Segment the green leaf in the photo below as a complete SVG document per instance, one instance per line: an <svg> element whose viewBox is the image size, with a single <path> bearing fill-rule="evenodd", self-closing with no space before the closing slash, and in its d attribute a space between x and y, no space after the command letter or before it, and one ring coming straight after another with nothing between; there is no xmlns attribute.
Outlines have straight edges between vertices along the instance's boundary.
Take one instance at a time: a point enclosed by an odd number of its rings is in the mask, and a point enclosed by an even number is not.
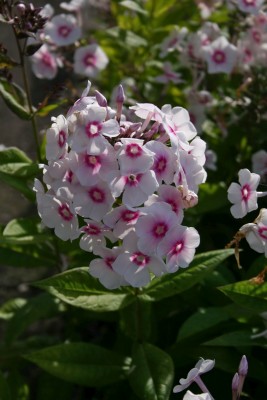
<svg viewBox="0 0 267 400"><path fill-rule="evenodd" d="M150 301L157 301L177 294L189 289L190 288L200 281L216 267L222 263L225 259L235 253L231 248L226 250L221 250L213 251L196 255L190 266L185 269L180 269L176 274L168 274L159 279L154 279L151 284L144 289L141 296Z"/></svg>
<svg viewBox="0 0 267 400"><path fill-rule="evenodd" d="M37 110L36 114L39 116L44 117L48 115L51 111L53 111L58 108L62 105L68 101L66 99L62 99L57 103L50 104L43 106L42 106Z"/></svg>
<svg viewBox="0 0 267 400"><path fill-rule="evenodd" d="M93 311L102 312L111 311L115 311L127 306L134 301L135 297L129 293L122 292L122 290L110 291L104 288L96 279L89 275L87 266L70 270L41 281L36 282L34 285L47 291L63 301L73 306Z"/></svg>
<svg viewBox="0 0 267 400"><path fill-rule="evenodd" d="M55 256L50 247L44 247L43 249L39 249L36 244L31 244L25 245L25 242L22 246L17 245L11 249L11 248L4 247L7 245L0 246L1 258L1 262L2 264L14 267L32 268L41 267L55 267L56 265Z"/></svg>
<svg viewBox="0 0 267 400"><path fill-rule="evenodd" d="M121 329L124 333L135 341L141 339L145 341L149 339L151 332L151 302L141 301L137 295L135 301L128 306L120 310L120 325Z"/></svg>
<svg viewBox="0 0 267 400"><path fill-rule="evenodd" d="M121 1L119 4L124 7L130 10L135 12L140 13L147 16L148 15L147 11L142 8L137 2L129 0L124 0L126 1Z"/></svg>
<svg viewBox="0 0 267 400"><path fill-rule="evenodd" d="M0 319L8 320L13 317L17 310L24 306L27 302L27 300L23 298L14 298L16 299L11 299L4 303L0 308Z"/></svg>
<svg viewBox="0 0 267 400"><path fill-rule="evenodd" d="M199 200L197 206L192 209L192 214L197 214L209 213L217 210L227 205L228 204L226 187L225 183L220 182L222 183L214 184L205 183L200 186L199 195Z"/></svg>
<svg viewBox="0 0 267 400"><path fill-rule="evenodd" d="M248 280L246 281L242 281L232 284L220 287L219 288L223 293L229 297L236 303L244 307L249 309L255 313L259 313L267 311L267 282L260 284L255 283L253 280Z"/></svg>
<svg viewBox="0 0 267 400"><path fill-rule="evenodd" d="M170 356L162 350L148 343L136 344L133 350L132 371L129 377L129 380L132 388L139 398L145 400L165 400L169 399L173 383L174 372L174 368L172 360Z"/></svg>
<svg viewBox="0 0 267 400"><path fill-rule="evenodd" d="M84 386L95 387L106 385L126 378L128 372L130 367L130 359L96 345L85 343L66 343L42 349L32 353L27 354L23 357L36 364L41 368L53 375L64 380Z"/></svg>
<svg viewBox="0 0 267 400"><path fill-rule="evenodd" d="M2 374L1 372L0 374L0 400L12 400L10 390L8 384L6 380Z"/></svg>
<svg viewBox="0 0 267 400"><path fill-rule="evenodd" d="M210 346L235 347L241 347L262 346L266 348L267 348L266 340L265 339L259 340L261 339L253 339L251 338L252 334L252 332L248 330L247 331L241 330L243 331L237 331L226 333L220 336L206 342L202 345Z"/></svg>
<svg viewBox="0 0 267 400"><path fill-rule="evenodd" d="M0 53L0 69L7 68L11 68L18 65L18 63L16 62L6 54L2 53Z"/></svg>
<svg viewBox="0 0 267 400"><path fill-rule="evenodd" d="M0 151L0 165L8 164L13 163L32 163L32 161L23 151L18 148L14 147L10 147Z"/></svg>
<svg viewBox="0 0 267 400"><path fill-rule="evenodd" d="M8 107L8 108L20 118L24 120L30 120L32 116L28 109L28 108L25 101L23 101L21 96L22 90L19 86L13 83L11 83L6 80L2 78L0 78L0 94Z"/></svg>
<svg viewBox="0 0 267 400"><path fill-rule="evenodd" d="M28 185L33 186L32 180L37 174L39 172L39 168L37 164L32 162L32 160L23 152L15 147L11 147L4 150L0 151L0 179L4 182L18 190L28 198L29 200L34 201L35 199L35 195L32 189Z"/></svg>
<svg viewBox="0 0 267 400"><path fill-rule="evenodd" d="M51 235L43 233L41 226L40 219L38 218L21 218L15 219L10 221L6 226L4 230L2 235L0 235L0 243L5 244L18 244L22 245L34 243L47 241L51 239Z"/></svg>
<svg viewBox="0 0 267 400"><path fill-rule="evenodd" d="M197 334L201 334L202 332L219 324L229 319L229 316L223 308L213 307L207 308L202 308L192 315L184 322L179 331L178 337L178 341Z"/></svg>
<svg viewBox="0 0 267 400"><path fill-rule="evenodd" d="M49 318L58 314L60 309L59 302L47 293L43 293L33 298L27 300L26 304L19 308L14 313L13 317L9 320L6 333L6 342L10 343L19 336L33 323L40 320L40 319Z"/></svg>

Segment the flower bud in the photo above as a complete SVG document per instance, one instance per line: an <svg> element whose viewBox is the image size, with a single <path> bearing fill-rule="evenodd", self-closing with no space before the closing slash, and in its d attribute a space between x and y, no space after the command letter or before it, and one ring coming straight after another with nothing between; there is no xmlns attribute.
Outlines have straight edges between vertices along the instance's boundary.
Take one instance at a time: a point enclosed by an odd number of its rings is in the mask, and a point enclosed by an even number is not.
<svg viewBox="0 0 267 400"><path fill-rule="evenodd" d="M16 6L17 10L20 15L24 15L26 8L25 4L21 3L18 3Z"/></svg>
<svg viewBox="0 0 267 400"><path fill-rule="evenodd" d="M235 374L232 380L232 400L236 400L237 398L238 389L239 385L239 377L238 373L235 373Z"/></svg>
<svg viewBox="0 0 267 400"><path fill-rule="evenodd" d="M103 107L107 107L107 100L100 92L96 90L95 92L95 96L98 104L99 104L99 106Z"/></svg>
<svg viewBox="0 0 267 400"><path fill-rule="evenodd" d="M125 100L125 96L123 88L121 84L118 86L116 98L116 103L119 104L123 104Z"/></svg>
<svg viewBox="0 0 267 400"><path fill-rule="evenodd" d="M245 355L243 355L240 362L238 370L238 374L242 376L246 376L248 372L248 363Z"/></svg>

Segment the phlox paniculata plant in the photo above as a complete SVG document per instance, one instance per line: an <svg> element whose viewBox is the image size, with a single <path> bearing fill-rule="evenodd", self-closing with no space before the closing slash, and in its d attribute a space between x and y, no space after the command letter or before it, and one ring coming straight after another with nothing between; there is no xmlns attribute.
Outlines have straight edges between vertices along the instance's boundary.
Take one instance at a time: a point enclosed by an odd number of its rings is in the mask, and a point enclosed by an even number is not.
<svg viewBox="0 0 267 400"><path fill-rule="evenodd" d="M147 285L153 277L175 272L180 268L186 268L190 263L200 242L199 234L195 228L182 225L186 209L197 205L199 185L206 181L206 172L203 166L205 162L205 142L197 136L197 131L190 121L188 112L183 108L166 105L161 108L149 103L139 103L127 109L123 106L125 98L122 86L118 88L116 99L116 110L109 107L106 98L96 90L95 96L89 96L90 82L87 87L65 116L54 117L46 135L46 156L49 164L43 166L43 184L36 179L35 186L39 214L45 226L54 229L55 234L64 241L79 239L80 248L97 256L90 264L89 273L100 280L105 287L112 289L125 285L140 287Z"/></svg>

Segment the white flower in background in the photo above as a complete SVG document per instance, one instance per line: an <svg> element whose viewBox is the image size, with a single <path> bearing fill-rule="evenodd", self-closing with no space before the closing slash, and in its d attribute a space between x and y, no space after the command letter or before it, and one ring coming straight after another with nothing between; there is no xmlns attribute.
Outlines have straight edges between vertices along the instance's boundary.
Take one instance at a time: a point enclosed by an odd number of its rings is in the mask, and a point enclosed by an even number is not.
<svg viewBox="0 0 267 400"><path fill-rule="evenodd" d="M58 60L57 55L53 54L50 50L48 46L44 43L41 48L32 56L31 57L32 65L32 69L34 74L37 78L44 79L53 79L57 75L58 69Z"/></svg>
<svg viewBox="0 0 267 400"><path fill-rule="evenodd" d="M252 171L260 175L263 181L267 181L267 152L264 150L259 150L259 151L253 154L252 157Z"/></svg>
<svg viewBox="0 0 267 400"><path fill-rule="evenodd" d="M175 386L173 389L173 393L178 393L182 391L191 385L191 383L196 382L203 391L209 393L208 389L205 386L201 378L200 379L200 375L209 371L213 368L215 364L215 360L208 360L210 359L205 360L201 357L200 359L197 363L194 368L190 370L187 376L187 378L181 378L179 381L180 384Z"/></svg>
<svg viewBox="0 0 267 400"><path fill-rule="evenodd" d="M161 48L160 57L163 58L169 53L175 51L173 50L177 50L180 51L183 44L185 38L188 33L188 29L184 27L180 28L179 27L175 27L171 33L165 38L161 45Z"/></svg>
<svg viewBox="0 0 267 400"><path fill-rule="evenodd" d="M240 10L246 13L257 14L259 11L264 2L264 0L237 0L237 5Z"/></svg>
<svg viewBox="0 0 267 400"><path fill-rule="evenodd" d="M215 40L209 45L203 47L203 55L208 65L208 73L213 74L222 72L230 74L232 71L235 66L237 58L237 48L233 45L229 43L225 37L221 36Z"/></svg>
<svg viewBox="0 0 267 400"><path fill-rule="evenodd" d="M187 391L183 398L183 400L212 400L212 398L209 393L205 393L194 395L191 391Z"/></svg>
<svg viewBox="0 0 267 400"><path fill-rule="evenodd" d="M238 174L239 178L239 184L235 183L231 183L230 187L228 189L228 200L235 205L233 205L230 210L234 218L242 218L248 213L258 208L257 199L257 192L256 190L258 186L260 181L260 177L258 174L252 173L247 169L241 169Z"/></svg>
<svg viewBox="0 0 267 400"><path fill-rule="evenodd" d="M58 46L66 46L75 43L75 41L79 40L81 36L81 30L77 23L76 19L73 15L65 14L61 14L54 16L51 20L47 22L44 29L44 33L47 40Z"/></svg>
<svg viewBox="0 0 267 400"><path fill-rule="evenodd" d="M106 54L101 47L96 44L92 44L90 45L81 47L76 50L74 56L74 72L81 75L89 77L93 77L97 76L100 71L106 68L107 64L108 64L109 60Z"/></svg>
<svg viewBox="0 0 267 400"><path fill-rule="evenodd" d="M174 71L173 69L173 65L169 62L165 62L163 65L163 74L156 77L155 80L156 82L164 84L167 84L171 82L174 83L179 83L183 82L182 77L181 79L181 74Z"/></svg>
<svg viewBox="0 0 267 400"><path fill-rule="evenodd" d="M71 12L76 12L80 10L85 3L85 0L71 0L71 1L67 3L68 2L62 2L60 3L60 7L65 10Z"/></svg>

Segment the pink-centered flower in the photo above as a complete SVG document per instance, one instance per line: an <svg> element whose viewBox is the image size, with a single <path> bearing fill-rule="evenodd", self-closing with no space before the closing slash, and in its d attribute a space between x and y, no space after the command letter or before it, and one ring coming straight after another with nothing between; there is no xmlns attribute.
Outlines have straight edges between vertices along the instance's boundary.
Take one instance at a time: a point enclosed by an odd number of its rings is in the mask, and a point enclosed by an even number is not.
<svg viewBox="0 0 267 400"><path fill-rule="evenodd" d="M106 225L112 229L114 235L118 238L122 239L132 231L135 227L135 225L139 217L141 212L135 209L130 209L125 206L121 206L112 209L108 214L104 216L103 221Z"/></svg>
<svg viewBox="0 0 267 400"><path fill-rule="evenodd" d="M76 50L74 56L74 72L81 75L89 77L95 77L101 70L105 69L109 61L107 56L101 47L96 44L92 44L87 46L81 47Z"/></svg>
<svg viewBox="0 0 267 400"><path fill-rule="evenodd" d="M166 272L164 262L159 258L155 255L148 255L140 251L137 243L137 239L135 234L131 232L124 240L123 246L126 251L119 255L113 264L113 268L117 273L121 274L124 278L131 286L136 287L142 287L147 285L151 280L151 272L156 276L160 276Z"/></svg>
<svg viewBox="0 0 267 400"><path fill-rule="evenodd" d="M92 219L96 221L100 221L111 209L114 201L114 197L113 197L109 188L107 184L103 182L100 182L96 184L87 188L88 189L83 189L78 192L74 194L73 204L76 212L83 217Z"/></svg>
<svg viewBox="0 0 267 400"><path fill-rule="evenodd" d="M208 65L208 73L212 74L217 73L223 72L228 74L231 73L235 65L237 58L237 48L233 45L229 43L225 37L221 36L215 40L209 45L203 48L203 54L206 61Z"/></svg>
<svg viewBox="0 0 267 400"><path fill-rule="evenodd" d="M249 223L244 225L240 228L240 232L244 233L247 241L248 241L250 247L255 251L259 253L264 253L267 258L267 209L261 209L259 216L256 219L254 223Z"/></svg>
<svg viewBox="0 0 267 400"><path fill-rule="evenodd" d="M263 4L264 0L237 0L237 5L240 10L246 13L257 14Z"/></svg>
<svg viewBox="0 0 267 400"><path fill-rule="evenodd" d="M67 142L68 140L68 126L67 121L63 115L60 115L56 118L52 118L53 122L51 128L48 129L46 133L46 156L47 160L56 160L62 157L67 152L68 146Z"/></svg>
<svg viewBox="0 0 267 400"><path fill-rule="evenodd" d="M163 181L169 184L173 182L174 173L176 168L177 158L176 154L172 150L172 149L160 142L152 140L146 143L144 147L154 154L153 164L151 168L155 173L157 180L160 185Z"/></svg>
<svg viewBox="0 0 267 400"><path fill-rule="evenodd" d="M192 392L188 390L185 394L183 398L183 400L213 400L213 399L209 393L204 393L198 394L196 395L192 393Z"/></svg>
<svg viewBox="0 0 267 400"><path fill-rule="evenodd" d="M73 15L67 14L61 14L54 16L51 20L47 22L44 29L44 33L48 40L54 44L58 46L66 46L72 44L76 41L81 38L81 30L77 23L76 19Z"/></svg>
<svg viewBox="0 0 267 400"><path fill-rule="evenodd" d="M89 105L86 109L80 112L78 119L78 123L70 141L70 145L73 150L79 153L85 151L89 154L98 154L106 150L107 142L104 136L111 137L115 137L119 135L119 124L115 119L105 120L107 113L106 109L102 107L94 105Z"/></svg>
<svg viewBox="0 0 267 400"><path fill-rule="evenodd" d="M49 49L49 47L45 44L43 44L41 48L31 57L32 67L33 72L36 77L40 79L52 79L56 76L58 71L58 67L57 56L52 53Z"/></svg>
<svg viewBox="0 0 267 400"><path fill-rule="evenodd" d="M258 209L257 198L257 188L260 180L260 176L258 174L252 173L247 169L241 169L238 174L239 178L239 184L235 183L231 183L230 187L228 189L228 200L235 205L233 205L230 210L234 218L243 218L248 212Z"/></svg>
<svg viewBox="0 0 267 400"><path fill-rule="evenodd" d="M94 277L98 278L102 285L108 289L115 289L128 284L125 280L121 274L119 274L114 270L113 265L119 254L123 251L121 247L113 247L112 249L97 247L97 254L102 258L97 258L91 261L89 268L89 273Z"/></svg>
<svg viewBox="0 0 267 400"><path fill-rule="evenodd" d="M176 272L180 268L186 268L193 259L195 254L195 248L199 245L200 241L200 237L198 233L195 228L176 225L166 233L166 235L163 239L159 244L157 250L160 257L166 256L166 267L167 271L171 273Z"/></svg>
<svg viewBox="0 0 267 400"><path fill-rule="evenodd" d="M149 170L153 163L153 154L147 147L143 146L143 140L132 138L122 138L121 141L122 145L119 150L117 155L120 167L121 174L126 175L143 173Z"/></svg>
<svg viewBox="0 0 267 400"><path fill-rule="evenodd" d="M98 247L106 247L106 241L105 237L114 238L110 230L103 224L99 222L92 220L85 219L86 225L80 228L80 231L82 234L79 244L80 248L88 252L96 252Z"/></svg>
<svg viewBox="0 0 267 400"><path fill-rule="evenodd" d="M173 212L170 205L166 203L162 202L157 202L144 209L144 214L140 216L136 224L136 233L139 239L138 242L138 246L139 250L146 254L150 255L156 253L159 245L166 235L168 231L175 227L179 222L177 214Z"/></svg>

